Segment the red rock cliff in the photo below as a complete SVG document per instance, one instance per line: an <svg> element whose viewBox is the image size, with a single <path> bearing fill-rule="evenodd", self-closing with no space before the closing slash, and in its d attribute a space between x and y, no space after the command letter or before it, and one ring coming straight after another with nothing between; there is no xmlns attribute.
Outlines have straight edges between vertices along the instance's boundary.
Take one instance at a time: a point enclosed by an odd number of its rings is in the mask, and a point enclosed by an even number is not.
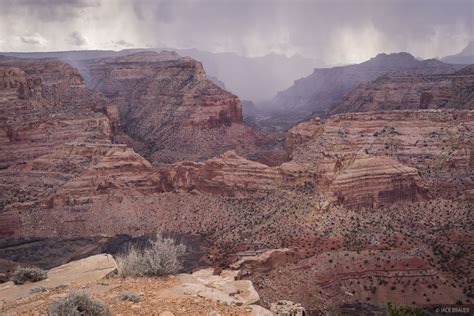
<svg viewBox="0 0 474 316"><path fill-rule="evenodd" d="M172 54L145 52L122 57L100 59L88 62L81 69L88 79L88 86L103 93L114 100L118 105L122 124L126 133L135 140L131 143L137 151L153 161L162 162L170 162L186 159L192 160L210 158L229 149L234 149L243 154L255 146L255 133L242 124L242 111L239 99L234 95L224 90L208 79L200 62L187 58L179 58Z"/></svg>

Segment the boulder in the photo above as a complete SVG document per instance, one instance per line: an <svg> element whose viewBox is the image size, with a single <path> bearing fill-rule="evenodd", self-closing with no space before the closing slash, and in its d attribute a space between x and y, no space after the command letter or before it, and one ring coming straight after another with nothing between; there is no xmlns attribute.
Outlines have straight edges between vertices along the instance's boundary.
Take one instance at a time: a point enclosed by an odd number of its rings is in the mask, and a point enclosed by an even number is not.
<svg viewBox="0 0 474 316"><path fill-rule="evenodd" d="M117 270L117 264L112 256L108 254L100 254L76 261L71 262L52 269L48 271L48 278L44 280L32 283L26 283L22 285L16 285L11 281L0 285L0 297L3 302L9 302L28 297L32 294L30 289L37 288L52 289L72 285L84 285L104 278Z"/></svg>
<svg viewBox="0 0 474 316"><path fill-rule="evenodd" d="M234 280L240 271L223 270L220 275L214 275L214 270L211 268L199 270L191 274L181 274L177 276L180 282L178 285L164 291L164 296L175 297L183 295L193 295L216 301L222 302L228 305L245 306L258 302L260 298L253 286L251 281L245 280Z"/></svg>

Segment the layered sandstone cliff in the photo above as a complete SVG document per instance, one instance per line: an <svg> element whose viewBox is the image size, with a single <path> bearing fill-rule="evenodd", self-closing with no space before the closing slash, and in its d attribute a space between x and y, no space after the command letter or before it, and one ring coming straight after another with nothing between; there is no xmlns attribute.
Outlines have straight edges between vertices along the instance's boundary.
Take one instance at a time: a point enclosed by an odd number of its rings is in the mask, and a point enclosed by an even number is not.
<svg viewBox="0 0 474 316"><path fill-rule="evenodd" d="M390 72L412 70L424 74L448 74L460 69L463 65L451 65L435 60L428 60L420 61L408 53L396 53L392 54L379 54L375 57L369 60L359 64L329 68L316 68L311 75L295 81L293 85L286 90L278 93L267 107L267 111L278 113L283 120L283 115L285 115L294 122L304 119L308 116L314 114L321 116L327 116L332 108L342 102L344 95L349 92L360 84L373 80Z"/></svg>
<svg viewBox="0 0 474 316"><path fill-rule="evenodd" d="M449 108L468 109L474 109L474 68L470 66L452 74L432 74L428 75L413 71L396 72L385 75L373 81L366 83L360 85L345 96L343 102L333 112L361 112L383 110L424 109Z"/></svg>
<svg viewBox="0 0 474 316"><path fill-rule="evenodd" d="M125 145L74 142L55 147L50 153L41 156L17 167L13 167L0 171L1 184L3 192L0 202L3 210L0 214L0 228L1 235L30 235L32 231L36 231L36 235L48 234L63 236L67 230L78 233L83 230L81 222L93 220L99 225L109 226L115 223L104 218L103 212L107 213L113 211L94 207L96 203L104 203L113 208L122 203L125 196L132 197L137 195L150 194L161 191L159 177L148 161L136 153ZM125 216L119 212L113 216ZM96 218L83 218L83 216ZM128 210L133 213L133 208Z"/></svg>
<svg viewBox="0 0 474 316"><path fill-rule="evenodd" d="M19 68L13 67L0 67L0 102L11 101L21 99L25 99L30 98L36 96L40 96L42 92L41 90L42 88L41 79L32 80L31 78L28 78L25 72Z"/></svg>
<svg viewBox="0 0 474 316"><path fill-rule="evenodd" d="M328 174L337 173L352 165L354 160L365 155L378 158L383 156L396 159L399 163L418 170L432 193L444 196L463 196L473 189L473 185L471 173L472 166L474 115L472 110L425 110L423 111L407 111L352 113L342 114L331 117L324 125L324 130L320 135L301 144L291 153L294 163L313 162ZM319 122L313 121L314 128L321 128ZM299 128L294 128L293 133L297 132Z"/></svg>
<svg viewBox="0 0 474 316"><path fill-rule="evenodd" d="M137 151L154 162L172 162L186 159L195 160L210 158L229 149L234 149L243 154L255 149L256 136L254 132L242 124L242 111L239 99L234 95L222 89L207 78L201 63L188 58L180 58L175 54L167 52L158 53L144 52L116 58L107 58L90 61L82 66L82 70L88 80L88 87L102 92L117 103L124 131L135 140L129 142Z"/></svg>
<svg viewBox="0 0 474 316"><path fill-rule="evenodd" d="M2 168L0 172L0 236L5 237L52 237L61 238L124 233L139 235L157 231L198 235L211 242L205 259L217 266L225 266L246 255L263 253L269 249L289 247L291 251L254 260L241 276L253 280L264 305L284 298L301 302L310 310L319 310L342 302L383 304L387 301L415 304L469 302L473 294L468 280L472 273L472 203L467 196L473 192L473 110L430 110L352 113L336 115L325 121L314 119L292 129L287 137L292 161L273 167L247 160L236 152L228 152L202 162L180 162L156 169L145 159L127 146L112 144L115 134L113 121L119 115L113 104L77 84L75 71L49 60L44 60L52 69L35 74L42 66L21 67L33 61L5 62L2 80L1 129ZM65 82L52 83L51 74L60 74ZM200 124L193 132L214 130ZM21 255L27 257L29 248L23 248Z"/></svg>
<svg viewBox="0 0 474 316"><path fill-rule="evenodd" d="M23 211L31 212L37 205L40 209L47 206L46 199L61 186L75 176L70 165L61 170L61 166L56 166L57 170L49 171L36 170L30 167L32 161L41 157L53 157L63 152L67 160L73 158L72 151L62 148L68 142L85 142L95 144L110 145L115 132L119 132L118 112L114 104L103 97L85 88L82 78L74 68L55 59L33 60L0 57L0 96L0 152L0 185L2 192L0 200L0 223L2 234L16 231L20 223L17 216L8 216L8 210L13 210L13 214ZM87 164L92 155L82 154L81 166ZM49 162L54 165L54 158Z"/></svg>
<svg viewBox="0 0 474 316"><path fill-rule="evenodd" d="M324 126L320 119L321 118L314 118L306 122L301 123L295 126L288 130L286 139L287 149L290 154L292 153L295 148L305 143L318 137L324 130Z"/></svg>
<svg viewBox="0 0 474 316"><path fill-rule="evenodd" d="M117 108L108 100L86 89L80 76L72 67L57 60L27 60L1 57L0 62L1 83L0 89L0 146L2 153L0 160L0 164L5 168L13 164L28 160L53 151L56 146L73 141L81 141L110 143L113 132L119 128Z"/></svg>
<svg viewBox="0 0 474 316"><path fill-rule="evenodd" d="M7 67L15 67L19 68L25 72L31 80L36 80L41 79L42 90L41 95L47 98L54 99L60 101L69 102L78 101L78 98L74 94L83 92L84 84L83 78L75 68L55 58L37 59L26 59L10 57L0 56L0 66Z"/></svg>
<svg viewBox="0 0 474 316"><path fill-rule="evenodd" d="M219 156L203 162L193 162L187 161L174 164L160 170L160 175L162 183L162 187L164 191L190 191L194 190L198 191L231 196L247 196L261 192L267 192L293 185L302 185L306 181L312 180L318 176L307 165L297 165L290 162L274 167L270 167L260 163L248 160L238 155L233 151L229 151Z"/></svg>
<svg viewBox="0 0 474 316"><path fill-rule="evenodd" d="M331 160L336 166L332 169L326 169L321 165L312 161L300 162L288 162L276 167L271 167L244 159L233 152L228 152L220 156L202 163L190 162L185 162L174 164L161 170L160 174L163 191L196 191L235 196L245 196L300 186L311 188L317 187L316 195L325 203L343 204L348 207L354 208L379 206L423 200L425 194L424 183L417 169L408 167L389 157L377 157L366 155L357 155L343 165L338 158Z"/></svg>

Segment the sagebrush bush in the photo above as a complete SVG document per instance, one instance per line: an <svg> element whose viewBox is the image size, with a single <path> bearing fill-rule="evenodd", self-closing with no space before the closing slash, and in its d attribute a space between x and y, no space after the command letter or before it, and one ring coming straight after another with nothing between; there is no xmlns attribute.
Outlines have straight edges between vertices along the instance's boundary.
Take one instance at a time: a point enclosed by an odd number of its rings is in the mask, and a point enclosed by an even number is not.
<svg viewBox="0 0 474 316"><path fill-rule="evenodd" d="M178 243L174 240L170 238L164 238L158 234L155 240L151 241L149 246L142 250L132 247L123 255L118 257L117 261L119 268L119 272L123 277L132 276L163 276L177 273L182 267L179 257L184 254L186 247L182 244Z"/></svg>
<svg viewBox="0 0 474 316"><path fill-rule="evenodd" d="M56 300L47 307L47 312L49 316L85 316L83 315L92 316L107 316L112 315L110 309L102 301L90 298L86 293L72 293L64 298Z"/></svg>
<svg viewBox="0 0 474 316"><path fill-rule="evenodd" d="M121 299L125 301L130 301L136 303L140 302L141 298L139 294L131 292L126 292L128 291L121 293Z"/></svg>
<svg viewBox="0 0 474 316"><path fill-rule="evenodd" d="M15 284L19 285L23 284L27 281L35 282L43 280L47 278L47 271L40 268L34 267L17 267L14 272L12 276L12 279Z"/></svg>

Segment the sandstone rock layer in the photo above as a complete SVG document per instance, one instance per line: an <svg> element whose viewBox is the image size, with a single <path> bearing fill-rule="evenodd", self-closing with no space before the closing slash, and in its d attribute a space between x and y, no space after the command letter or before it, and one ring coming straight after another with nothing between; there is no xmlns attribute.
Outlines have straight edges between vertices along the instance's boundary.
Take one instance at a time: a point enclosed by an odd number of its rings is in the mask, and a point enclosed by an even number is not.
<svg viewBox="0 0 474 316"><path fill-rule="evenodd" d="M472 65L452 74L434 74L428 75L413 71L409 71L390 73L370 82L361 84L345 96L342 104L335 108L334 112L359 112L389 110L418 109L454 108L463 109L474 109L474 68Z"/></svg>
<svg viewBox="0 0 474 316"><path fill-rule="evenodd" d="M165 52L160 53L146 52L122 57L98 59L84 64L82 70L88 80L88 86L92 89L102 92L118 104L122 124L126 133L134 139L129 142L140 154L155 162L172 162L182 160L197 160L209 158L232 148L244 154L255 149L256 134L242 123L242 111L239 99L207 79L206 74L200 62L187 58L180 58Z"/></svg>

